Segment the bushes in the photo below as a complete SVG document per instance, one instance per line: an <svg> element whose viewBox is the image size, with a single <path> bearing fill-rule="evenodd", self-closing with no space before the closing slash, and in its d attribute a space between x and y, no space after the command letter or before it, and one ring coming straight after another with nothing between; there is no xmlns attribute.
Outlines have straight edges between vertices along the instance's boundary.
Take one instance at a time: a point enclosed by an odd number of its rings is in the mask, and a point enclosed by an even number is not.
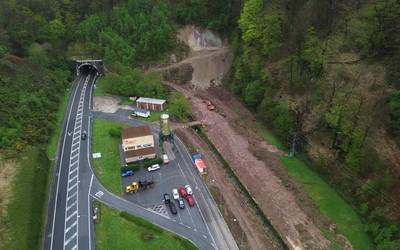
<svg viewBox="0 0 400 250"><path fill-rule="evenodd" d="M122 128L118 128L120 127L116 128L110 128L108 132L111 138L112 137L117 138L121 138L121 132Z"/></svg>
<svg viewBox="0 0 400 250"><path fill-rule="evenodd" d="M176 117L183 121L186 121L190 118L191 114L191 106L189 102L184 96L184 95L179 92L173 92L169 99L169 106L168 110L171 115Z"/></svg>

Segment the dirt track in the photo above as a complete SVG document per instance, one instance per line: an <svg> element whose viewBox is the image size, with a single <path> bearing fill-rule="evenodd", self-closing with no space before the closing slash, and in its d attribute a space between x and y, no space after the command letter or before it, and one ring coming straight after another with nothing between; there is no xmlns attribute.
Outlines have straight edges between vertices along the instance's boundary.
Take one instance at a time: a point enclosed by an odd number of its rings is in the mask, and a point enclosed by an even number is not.
<svg viewBox="0 0 400 250"><path fill-rule="evenodd" d="M285 169L277 157L281 152L273 146L257 138L256 134L246 130L246 124L240 129L240 123L233 123L237 118L244 115L249 112L244 109L234 112L227 102L220 99L224 97L223 93L216 93L215 89L207 92L192 91L188 86L178 86L171 83L165 83L183 93L190 101L192 105L194 115L197 120L202 120L207 126L206 133L209 138L233 169L247 189L254 198L271 222L283 236L288 245L293 249L329 249L330 243L322 234L318 228L311 219L301 208L297 202L296 197L288 189L282 181L272 169L276 168ZM202 101L201 94L212 100L223 115L216 112L208 111L206 106ZM264 161L259 160L254 154L254 145L257 145L258 151L262 151Z"/></svg>

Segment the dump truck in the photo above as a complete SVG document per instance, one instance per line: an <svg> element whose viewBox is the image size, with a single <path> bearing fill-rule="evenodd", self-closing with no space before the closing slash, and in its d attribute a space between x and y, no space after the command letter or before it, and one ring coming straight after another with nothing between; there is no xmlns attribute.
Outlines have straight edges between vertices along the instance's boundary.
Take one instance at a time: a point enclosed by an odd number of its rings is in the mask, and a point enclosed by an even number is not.
<svg viewBox="0 0 400 250"><path fill-rule="evenodd" d="M203 175L207 174L207 169L205 164L203 155L199 153L194 153L193 155L192 153L192 158L193 162L195 165L200 174Z"/></svg>
<svg viewBox="0 0 400 250"><path fill-rule="evenodd" d="M142 180L144 181L131 182L133 183L127 186L126 187L126 193L134 193L138 191L139 190L143 189L147 189L153 187L153 186L155 182L152 180Z"/></svg>

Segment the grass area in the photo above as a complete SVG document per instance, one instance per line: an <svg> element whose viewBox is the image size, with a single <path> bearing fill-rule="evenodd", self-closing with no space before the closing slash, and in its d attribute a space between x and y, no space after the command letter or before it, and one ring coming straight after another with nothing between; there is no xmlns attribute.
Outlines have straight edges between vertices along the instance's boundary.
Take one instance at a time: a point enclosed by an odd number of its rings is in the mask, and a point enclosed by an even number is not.
<svg viewBox="0 0 400 250"><path fill-rule="evenodd" d="M96 87L93 94L95 96L105 96L106 94L104 86L105 86L105 85L101 83L101 79L99 79L96 84Z"/></svg>
<svg viewBox="0 0 400 250"><path fill-rule="evenodd" d="M337 231L345 236L349 239L356 250L360 249L361 250L374 249L374 245L368 235L364 231L364 227L358 215L349 204L348 205L342 197L332 188L325 182L313 171L297 158L281 157L281 160L287 168L289 175L293 177L297 181L303 184L305 190L310 196L323 214L332 220L337 226Z"/></svg>
<svg viewBox="0 0 400 250"><path fill-rule="evenodd" d="M121 142L121 138L118 136L114 136L110 135L109 131L118 129L119 130L123 128L128 127L128 125L120 123L116 123L111 121L99 119L95 119L93 125L93 152L100 152L102 155L102 157L98 159L93 159L93 165L95 172L97 176L103 184L113 192L119 194L121 193L121 189L120 166L121 168L119 153L119 145Z"/></svg>
<svg viewBox="0 0 400 250"><path fill-rule="evenodd" d="M59 108L56 114L56 122L54 126L54 129L50 138L49 145L48 143L47 150L47 154L50 159L52 159L56 156L57 146L63 123L63 120L66 113L68 102L68 100L71 90L70 88L69 91L66 91L65 95L62 97Z"/></svg>
<svg viewBox="0 0 400 250"><path fill-rule="evenodd" d="M7 215L2 219L1 223L5 225L7 238L2 243L5 249L17 249L22 250L41 249L42 237L46 211L49 177L52 165L47 156L45 151L36 147L28 147L25 152L21 153L21 157L16 176L12 184L13 193L11 197L10 202L7 208Z"/></svg>
<svg viewBox="0 0 400 250"><path fill-rule="evenodd" d="M284 145L281 142L274 134L263 125L261 123L257 123L257 129L259 133L264 139L265 140L272 144L276 146L280 149L285 149Z"/></svg>
<svg viewBox="0 0 400 250"><path fill-rule="evenodd" d="M121 213L104 205L100 205L100 220L96 227L96 248L100 250L103 249L155 249L163 249L186 250L197 249L190 241L183 239L148 222L141 218L123 213Z"/></svg>

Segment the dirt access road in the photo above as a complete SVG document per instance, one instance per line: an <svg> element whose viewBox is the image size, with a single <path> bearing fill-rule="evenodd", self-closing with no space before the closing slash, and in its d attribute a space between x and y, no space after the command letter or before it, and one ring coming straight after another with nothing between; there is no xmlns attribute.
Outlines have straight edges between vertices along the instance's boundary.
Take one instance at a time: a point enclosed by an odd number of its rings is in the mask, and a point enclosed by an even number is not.
<svg viewBox="0 0 400 250"><path fill-rule="evenodd" d="M206 91L194 90L187 85L178 85L166 82L166 84L184 94L191 102L194 116L197 120L201 120L206 126L205 132L211 141L236 173L246 188L275 227L283 237L291 249L329 249L330 243L322 234L309 216L302 210L293 194L273 170L277 168L284 169L277 156L283 153L280 150L264 141L249 129L248 125L235 122L248 112L244 109L234 111L228 100L233 101L231 95L220 88L212 88ZM202 97L208 97L217 107L220 112L209 111ZM227 192L223 195L225 200L231 199L237 204L238 198L232 193ZM263 160L256 156L257 152L263 155ZM213 173L217 174L218 170L210 169ZM240 226L246 227L244 221ZM240 108L237 104L233 107ZM246 215L242 210L241 214ZM256 245L254 249L258 249Z"/></svg>
<svg viewBox="0 0 400 250"><path fill-rule="evenodd" d="M229 49L219 37L206 30L201 30L189 25L179 32L178 39L187 44L191 51L188 58L183 61L156 70L166 73L177 73L178 78L169 78L178 84L166 82L167 85L184 94L191 102L194 118L206 125L204 131L209 139L228 163L260 208L281 235L286 244L292 249L329 249L331 243L322 234L318 227L321 222L318 210L311 206L305 209L303 200L307 200L308 196L301 192L294 192L296 185L287 175L284 167L278 157L282 152L274 146L267 143L253 129L255 121L254 115L247 110L228 92L221 87L221 80L229 71L232 61L232 56ZM214 190L214 198L218 200L220 196L226 205L228 214L232 213L245 235L250 247L254 249L266 249L274 247L266 237L265 230L260 225L252 210L243 205L239 206L241 199L241 195L222 169L221 165L205 145L186 130L181 134L194 146L209 153L211 157L206 157L206 162L209 166L211 182L215 180L209 189ZM210 99L217 108L217 112L208 110L203 99ZM230 223L228 215L228 222L239 245L243 238L235 232L235 227ZM223 212L226 209L219 207Z"/></svg>

